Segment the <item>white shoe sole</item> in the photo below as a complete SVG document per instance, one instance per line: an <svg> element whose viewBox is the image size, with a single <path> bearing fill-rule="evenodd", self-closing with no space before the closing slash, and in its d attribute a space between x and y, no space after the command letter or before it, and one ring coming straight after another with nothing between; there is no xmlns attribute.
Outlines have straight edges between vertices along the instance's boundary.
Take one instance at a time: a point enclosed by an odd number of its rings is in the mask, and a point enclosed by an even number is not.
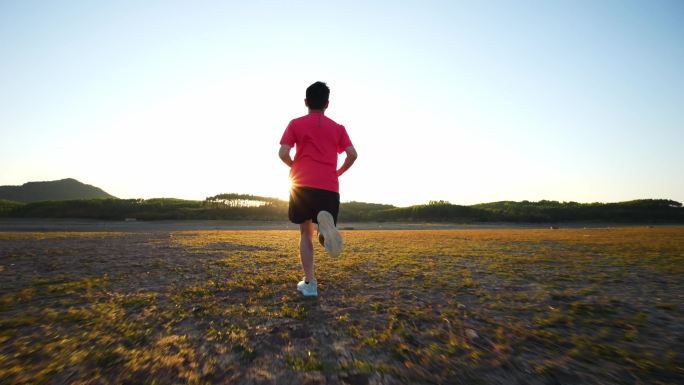
<svg viewBox="0 0 684 385"><path fill-rule="evenodd" d="M336 257L340 255L342 251L342 238L340 234L336 229L332 215L326 211L320 211L317 216L317 220L319 227L319 232L324 236L324 245L327 252L332 256Z"/></svg>
<svg viewBox="0 0 684 385"><path fill-rule="evenodd" d="M313 297L317 296L317 289L315 292L311 293L310 291L306 291L302 288L301 288L298 283L297 289L303 296L308 297Z"/></svg>
<svg viewBox="0 0 684 385"><path fill-rule="evenodd" d="M306 293L305 291L301 290L298 289L303 296L308 297L317 297L317 292L315 293Z"/></svg>

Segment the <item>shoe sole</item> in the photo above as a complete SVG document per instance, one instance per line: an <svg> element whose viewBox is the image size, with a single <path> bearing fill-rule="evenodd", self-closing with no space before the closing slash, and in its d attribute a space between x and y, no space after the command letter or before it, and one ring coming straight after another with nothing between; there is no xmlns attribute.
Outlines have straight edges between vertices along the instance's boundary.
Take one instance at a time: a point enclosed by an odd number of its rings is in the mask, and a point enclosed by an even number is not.
<svg viewBox="0 0 684 385"><path fill-rule="evenodd" d="M317 293L313 294L309 294L305 293L302 291L299 292L303 295L301 296L308 297L317 297Z"/></svg>
<svg viewBox="0 0 684 385"><path fill-rule="evenodd" d="M317 297L317 292L312 294L308 294L306 293L302 290L298 288L297 289L303 296L308 297Z"/></svg>
<svg viewBox="0 0 684 385"><path fill-rule="evenodd" d="M317 216L317 221L319 225L319 230L324 238L324 246L327 252L332 256L336 257L340 255L342 251L342 238L335 226L333 217L328 211L320 211Z"/></svg>

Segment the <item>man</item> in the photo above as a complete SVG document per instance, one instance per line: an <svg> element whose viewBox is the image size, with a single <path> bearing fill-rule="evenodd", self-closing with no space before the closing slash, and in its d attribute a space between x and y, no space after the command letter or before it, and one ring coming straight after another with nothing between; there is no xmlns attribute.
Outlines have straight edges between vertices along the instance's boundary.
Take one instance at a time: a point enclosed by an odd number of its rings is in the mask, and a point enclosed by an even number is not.
<svg viewBox="0 0 684 385"><path fill-rule="evenodd" d="M342 250L342 239L336 227L340 199L338 177L348 170L357 158L357 153L344 127L323 114L329 105L329 89L324 82L316 82L307 88L305 104L308 108L308 114L292 120L285 130L280 142L279 156L285 164L289 166L292 185L290 193L288 214L290 221L300 225L300 257L305 276L303 280L298 283L297 288L304 296L317 296L317 282L314 275L313 250L314 222L318 225L319 241L330 255L339 256ZM337 170L337 155L346 152L346 158L342 166ZM290 150L297 145L294 160L290 157Z"/></svg>

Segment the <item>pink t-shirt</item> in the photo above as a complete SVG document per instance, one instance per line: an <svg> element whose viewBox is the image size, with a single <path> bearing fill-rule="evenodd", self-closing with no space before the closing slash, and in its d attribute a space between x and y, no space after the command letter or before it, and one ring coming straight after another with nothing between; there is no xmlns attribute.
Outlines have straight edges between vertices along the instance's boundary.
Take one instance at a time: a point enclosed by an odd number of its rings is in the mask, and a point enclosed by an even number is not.
<svg viewBox="0 0 684 385"><path fill-rule="evenodd" d="M312 112L307 115L292 120L287 127L279 143L296 147L296 152L290 172L290 176L294 186L309 187L339 192L339 185L336 173L338 156L348 147L353 145L343 125L338 124L320 112Z"/></svg>

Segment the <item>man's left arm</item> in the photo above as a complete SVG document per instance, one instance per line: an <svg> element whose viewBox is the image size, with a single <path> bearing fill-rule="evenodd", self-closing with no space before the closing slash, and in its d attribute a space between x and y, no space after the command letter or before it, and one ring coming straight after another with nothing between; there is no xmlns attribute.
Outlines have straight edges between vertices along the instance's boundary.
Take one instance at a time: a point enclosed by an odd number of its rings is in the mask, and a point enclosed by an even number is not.
<svg viewBox="0 0 684 385"><path fill-rule="evenodd" d="M357 159L358 155L353 145L351 146L350 146L345 149L346 155L345 161L344 162L342 166L337 171L337 176L339 177L351 167Z"/></svg>

